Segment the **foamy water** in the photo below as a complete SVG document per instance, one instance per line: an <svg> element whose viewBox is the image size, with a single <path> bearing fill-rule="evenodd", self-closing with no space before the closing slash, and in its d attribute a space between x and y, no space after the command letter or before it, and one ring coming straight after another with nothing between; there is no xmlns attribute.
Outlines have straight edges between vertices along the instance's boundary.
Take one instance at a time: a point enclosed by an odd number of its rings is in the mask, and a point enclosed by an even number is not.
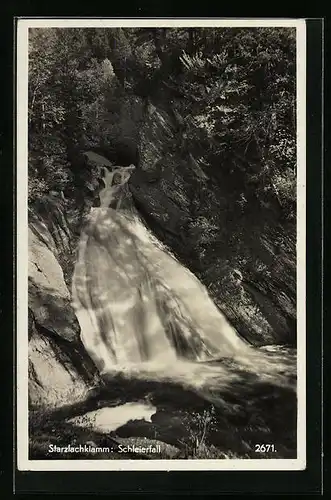
<svg viewBox="0 0 331 500"><path fill-rule="evenodd" d="M205 362L200 362L178 359L173 363L154 361L121 365L121 364L114 365L107 373L110 380L118 375L126 379L176 383L184 388L202 391L216 390L220 392L224 390L230 390L234 383L245 381L249 375L254 375L258 383L266 383L281 387L295 389L296 383L296 357L295 352L275 353L269 354L259 349L255 351L252 349L249 356L237 356Z"/></svg>

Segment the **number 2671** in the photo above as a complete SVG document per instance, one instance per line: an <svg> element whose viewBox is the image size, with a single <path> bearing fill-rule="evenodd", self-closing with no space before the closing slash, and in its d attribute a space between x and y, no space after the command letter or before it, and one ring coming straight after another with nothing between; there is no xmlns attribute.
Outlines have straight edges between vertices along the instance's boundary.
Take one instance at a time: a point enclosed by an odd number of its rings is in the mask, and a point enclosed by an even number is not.
<svg viewBox="0 0 331 500"><path fill-rule="evenodd" d="M276 452L276 450L274 444L255 444L255 452L258 453L275 452Z"/></svg>

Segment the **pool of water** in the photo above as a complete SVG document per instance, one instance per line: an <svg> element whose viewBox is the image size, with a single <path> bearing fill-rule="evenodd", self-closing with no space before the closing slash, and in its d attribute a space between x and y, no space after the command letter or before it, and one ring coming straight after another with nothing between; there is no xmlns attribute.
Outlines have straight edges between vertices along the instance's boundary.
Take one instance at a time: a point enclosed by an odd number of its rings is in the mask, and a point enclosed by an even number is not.
<svg viewBox="0 0 331 500"><path fill-rule="evenodd" d="M67 420L77 426L88 428L93 428L93 430L104 433L108 433L116 430L130 421L139 420L144 420L151 423L151 418L157 411L156 407L148 403L130 402L114 407L106 407L89 412L81 416Z"/></svg>

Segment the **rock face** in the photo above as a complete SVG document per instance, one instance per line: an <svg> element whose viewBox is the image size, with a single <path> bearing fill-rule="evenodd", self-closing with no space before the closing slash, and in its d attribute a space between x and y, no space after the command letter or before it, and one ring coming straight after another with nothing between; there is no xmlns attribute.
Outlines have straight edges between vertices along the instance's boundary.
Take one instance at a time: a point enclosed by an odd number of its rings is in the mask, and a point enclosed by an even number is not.
<svg viewBox="0 0 331 500"><path fill-rule="evenodd" d="M63 193L53 193L35 202L33 208L31 207L29 211L29 226L31 230L44 245L51 251L61 268L64 276L65 283L70 286L70 279L73 268L75 241L75 234L72 227L69 227L68 219L66 214L67 208Z"/></svg>
<svg viewBox="0 0 331 500"><path fill-rule="evenodd" d="M29 233L29 307L32 311L38 324L47 329L68 340L72 340L78 338L79 330L78 324L70 303L70 295L64 280L63 272L59 264L51 250L42 242L30 228Z"/></svg>

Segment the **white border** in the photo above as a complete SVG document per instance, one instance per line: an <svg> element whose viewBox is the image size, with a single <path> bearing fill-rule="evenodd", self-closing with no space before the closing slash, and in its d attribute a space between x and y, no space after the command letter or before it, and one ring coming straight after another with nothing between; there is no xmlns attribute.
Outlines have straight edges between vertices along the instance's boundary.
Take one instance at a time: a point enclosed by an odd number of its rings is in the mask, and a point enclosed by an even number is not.
<svg viewBox="0 0 331 500"><path fill-rule="evenodd" d="M305 316L306 294L306 142L306 31L305 20L279 19L113 19L67 19L19 18L17 24L17 207L17 321L17 465L19 470L44 471L61 471L150 470L154 471L173 470L304 470L306 466L306 320ZM178 460L28 460L28 340L27 329L28 307L28 211L27 200L28 170L27 166L28 154L27 127L28 111L28 28L34 27L201 27L295 27L297 35L297 219L297 328L298 348L297 352L298 384L297 459L278 459Z"/></svg>

